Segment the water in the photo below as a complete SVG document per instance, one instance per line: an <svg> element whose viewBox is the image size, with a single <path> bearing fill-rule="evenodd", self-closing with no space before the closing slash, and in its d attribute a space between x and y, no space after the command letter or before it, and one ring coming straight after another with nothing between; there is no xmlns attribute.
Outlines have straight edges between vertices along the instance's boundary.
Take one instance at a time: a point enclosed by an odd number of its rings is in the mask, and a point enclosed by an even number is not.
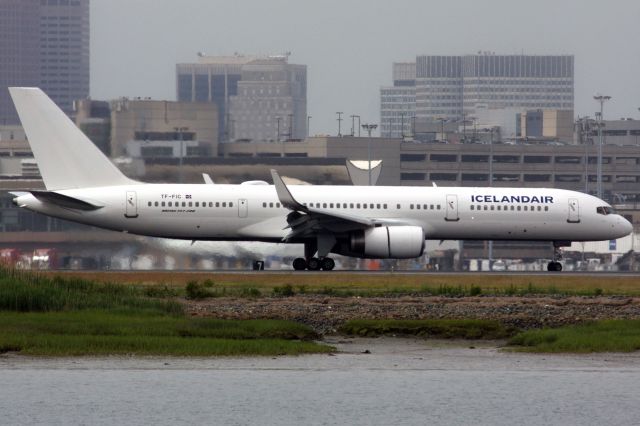
<svg viewBox="0 0 640 426"><path fill-rule="evenodd" d="M35 359L11 356L0 358L0 424L59 425L148 425L197 424L242 425L438 425L471 424L506 425L631 425L640 422L640 354L613 354L578 356L527 355L503 353L490 346L471 349L460 345L388 339L350 341L339 345L345 354L274 358L193 359L127 358ZM361 354L367 348L372 354Z"/></svg>

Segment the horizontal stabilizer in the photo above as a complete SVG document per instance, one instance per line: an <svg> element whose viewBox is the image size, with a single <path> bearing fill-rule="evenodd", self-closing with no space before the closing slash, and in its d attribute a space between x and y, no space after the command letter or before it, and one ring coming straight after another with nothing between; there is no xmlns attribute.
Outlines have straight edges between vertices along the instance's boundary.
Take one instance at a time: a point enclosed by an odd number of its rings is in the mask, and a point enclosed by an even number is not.
<svg viewBox="0 0 640 426"><path fill-rule="evenodd" d="M40 201L56 205L57 206L70 209L89 211L97 210L103 207L103 206L92 203L58 193L49 191L30 191L33 196Z"/></svg>

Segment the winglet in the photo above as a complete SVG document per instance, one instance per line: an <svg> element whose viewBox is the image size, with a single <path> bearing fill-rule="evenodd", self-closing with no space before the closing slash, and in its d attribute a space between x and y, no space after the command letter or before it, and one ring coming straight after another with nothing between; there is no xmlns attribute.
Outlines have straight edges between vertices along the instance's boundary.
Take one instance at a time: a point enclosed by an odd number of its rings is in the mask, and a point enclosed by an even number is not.
<svg viewBox="0 0 640 426"><path fill-rule="evenodd" d="M205 184L211 185L215 184L214 183L209 174L205 173L202 173L202 176L204 180Z"/></svg>
<svg viewBox="0 0 640 426"><path fill-rule="evenodd" d="M271 173L273 181L279 200L283 207L287 208L291 210L298 211L308 212L307 207L301 204L294 199L286 185L282 179L279 175L275 169L271 169Z"/></svg>

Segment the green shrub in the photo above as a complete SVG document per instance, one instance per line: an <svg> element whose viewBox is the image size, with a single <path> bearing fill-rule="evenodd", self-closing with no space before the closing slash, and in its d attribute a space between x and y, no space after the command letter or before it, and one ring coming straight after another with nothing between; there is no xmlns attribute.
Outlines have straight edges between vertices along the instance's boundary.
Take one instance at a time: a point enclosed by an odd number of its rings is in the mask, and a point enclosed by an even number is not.
<svg viewBox="0 0 640 426"><path fill-rule="evenodd" d="M201 285L196 281L191 281L187 283L185 290L186 292L186 298L193 300L200 300L211 296L212 295L205 287Z"/></svg>
<svg viewBox="0 0 640 426"><path fill-rule="evenodd" d="M275 296L282 297L290 297L295 295L295 292L291 284L285 284L287 285L278 286L273 288L273 293Z"/></svg>

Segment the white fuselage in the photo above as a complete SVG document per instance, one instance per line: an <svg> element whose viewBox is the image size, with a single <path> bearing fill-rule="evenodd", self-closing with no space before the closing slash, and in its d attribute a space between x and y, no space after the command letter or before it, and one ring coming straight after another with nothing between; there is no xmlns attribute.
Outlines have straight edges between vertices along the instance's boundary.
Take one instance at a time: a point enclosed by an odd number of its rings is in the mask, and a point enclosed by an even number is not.
<svg viewBox="0 0 640 426"><path fill-rule="evenodd" d="M593 241L619 238L632 232L630 223L617 214L602 214L597 208L609 205L599 199L582 193L556 189L428 187L293 186L289 186L291 193L298 202L319 210L381 220L389 224L422 226L427 239L543 240L548 241ZM140 184L133 185L56 191L103 207L90 211L69 209L40 201L30 194L20 196L16 201L18 205L44 214L108 229L158 237L197 240L242 240L280 242L288 233L286 218L290 211L281 206L274 185Z"/></svg>

